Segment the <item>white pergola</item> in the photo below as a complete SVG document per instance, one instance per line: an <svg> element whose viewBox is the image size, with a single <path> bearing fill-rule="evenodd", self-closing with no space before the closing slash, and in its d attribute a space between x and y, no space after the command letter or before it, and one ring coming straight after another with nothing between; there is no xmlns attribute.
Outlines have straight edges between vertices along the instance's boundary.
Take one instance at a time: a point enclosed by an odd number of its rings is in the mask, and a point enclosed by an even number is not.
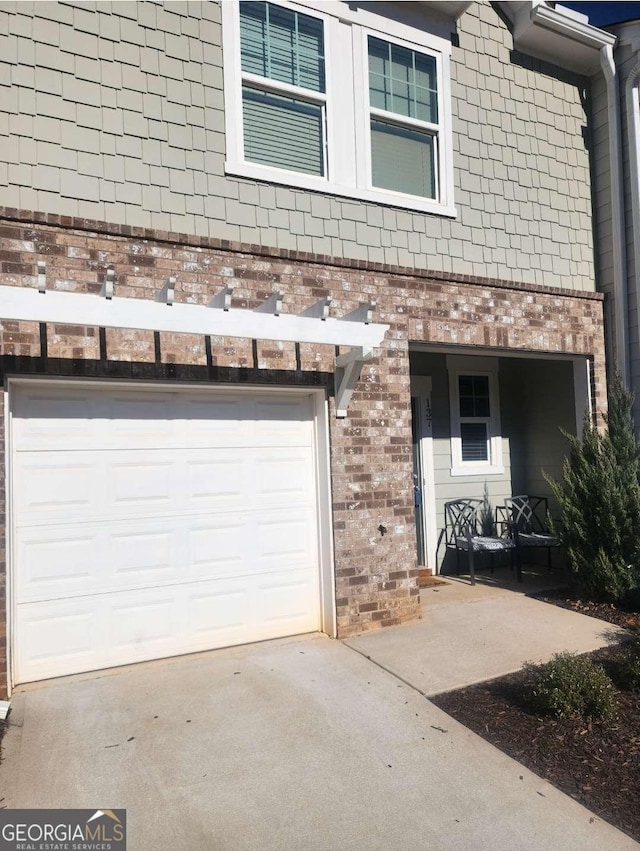
<svg viewBox="0 0 640 851"><path fill-rule="evenodd" d="M108 269L101 293L96 295L73 293L47 289L45 264L39 261L35 287L0 286L0 318L8 320L173 332L212 336L221 336L348 347L350 351L335 357L336 386L335 390L336 416L345 418L350 400L358 380L363 363L373 357L373 349L381 345L389 326L371 322L376 302L365 304L340 318L330 317L331 297L323 298L299 315L282 313L283 294L277 290L264 302L253 310L231 308L233 286L227 285L205 305L175 302L176 278L169 278L154 300L115 297L115 271Z"/></svg>

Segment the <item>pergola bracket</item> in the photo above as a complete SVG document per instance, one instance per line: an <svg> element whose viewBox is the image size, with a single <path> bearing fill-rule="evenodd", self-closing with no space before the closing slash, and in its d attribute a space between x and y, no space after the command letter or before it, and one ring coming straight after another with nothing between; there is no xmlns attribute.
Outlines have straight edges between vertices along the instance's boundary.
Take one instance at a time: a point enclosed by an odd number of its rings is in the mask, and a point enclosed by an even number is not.
<svg viewBox="0 0 640 851"><path fill-rule="evenodd" d="M373 349L366 347L357 347L346 353L340 355L335 358L335 405L337 418L343 418L347 417L348 406L360 376L363 364L373 358Z"/></svg>

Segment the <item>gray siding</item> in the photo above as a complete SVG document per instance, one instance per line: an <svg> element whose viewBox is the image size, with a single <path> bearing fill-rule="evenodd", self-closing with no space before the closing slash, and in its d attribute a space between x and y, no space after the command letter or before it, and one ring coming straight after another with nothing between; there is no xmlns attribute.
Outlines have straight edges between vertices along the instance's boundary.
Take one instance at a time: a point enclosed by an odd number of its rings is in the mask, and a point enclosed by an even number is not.
<svg viewBox="0 0 640 851"><path fill-rule="evenodd" d="M522 491L536 495L551 496L550 489L545 479L545 474L557 479L561 476L563 460L568 453L568 442L561 430L576 434L576 416L573 386L573 364L565 361L535 360L524 360L518 363L518 383L521 391L519 432L522 440Z"/></svg>
<svg viewBox="0 0 640 851"><path fill-rule="evenodd" d="M489 4L475 4L458 22L459 46L453 50L452 82L457 220L452 220L224 176L225 143L220 8L216 2L154 3L18 3L0 2L0 195L5 206L230 239L351 258L588 290L594 289L590 212L589 162L584 140L583 80L512 52L512 38L504 22Z"/></svg>

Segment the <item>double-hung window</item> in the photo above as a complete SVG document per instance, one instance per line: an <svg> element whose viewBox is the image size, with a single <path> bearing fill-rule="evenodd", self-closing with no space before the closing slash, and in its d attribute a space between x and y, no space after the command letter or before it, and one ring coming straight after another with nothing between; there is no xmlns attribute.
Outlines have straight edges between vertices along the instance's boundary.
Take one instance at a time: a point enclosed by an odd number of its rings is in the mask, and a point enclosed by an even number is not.
<svg viewBox="0 0 640 851"><path fill-rule="evenodd" d="M440 21L429 24L428 4L421 8L413 26L385 15L386 4L354 4L312 0L275 0L271 1L222 2L227 173L294 187L414 210L453 216L453 169L449 70L451 46Z"/></svg>
<svg viewBox="0 0 640 851"><path fill-rule="evenodd" d="M431 199L438 198L438 176L437 153L439 127L436 59L430 55L369 35L368 42L369 98L371 151L371 184L375 187Z"/></svg>
<svg viewBox="0 0 640 851"><path fill-rule="evenodd" d="M326 159L325 74L323 20L267 2L240 2L243 140L246 161L286 170L324 177L327 173Z"/></svg>
<svg viewBox="0 0 640 851"><path fill-rule="evenodd" d="M494 358L475 358L447 356L447 367L449 375L452 475L483 475L503 472L502 443L500 424L498 381L498 361Z"/></svg>
<svg viewBox="0 0 640 851"><path fill-rule="evenodd" d="M489 442L490 434L491 406L489 388L489 376L485 374L460 374L458 378L458 399L460 426L461 456L462 462L488 462L490 458L490 447Z"/></svg>

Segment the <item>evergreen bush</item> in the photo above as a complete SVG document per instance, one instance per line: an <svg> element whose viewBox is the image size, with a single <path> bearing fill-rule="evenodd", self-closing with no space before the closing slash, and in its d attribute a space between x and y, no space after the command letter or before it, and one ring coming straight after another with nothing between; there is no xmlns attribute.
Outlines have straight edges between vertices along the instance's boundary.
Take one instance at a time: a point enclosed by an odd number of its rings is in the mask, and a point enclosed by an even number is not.
<svg viewBox="0 0 640 851"><path fill-rule="evenodd" d="M602 666L585 657L576 656L570 653L561 653L555 655L549 663L541 665L526 664L524 669L527 676L523 696L526 704L537 714L551 715L560 718L578 718L586 721L610 719L616 712L616 693L612 682Z"/></svg>
<svg viewBox="0 0 640 851"><path fill-rule="evenodd" d="M547 479L560 507L561 525L558 531L566 551L571 572L581 594L590 600L609 599L617 602L637 584L640 561L640 450L635 434L632 410L633 398L616 374L610 391L606 433L600 435L589 418L585 416L582 439L565 433L570 443L570 452L564 463L561 480Z"/></svg>

